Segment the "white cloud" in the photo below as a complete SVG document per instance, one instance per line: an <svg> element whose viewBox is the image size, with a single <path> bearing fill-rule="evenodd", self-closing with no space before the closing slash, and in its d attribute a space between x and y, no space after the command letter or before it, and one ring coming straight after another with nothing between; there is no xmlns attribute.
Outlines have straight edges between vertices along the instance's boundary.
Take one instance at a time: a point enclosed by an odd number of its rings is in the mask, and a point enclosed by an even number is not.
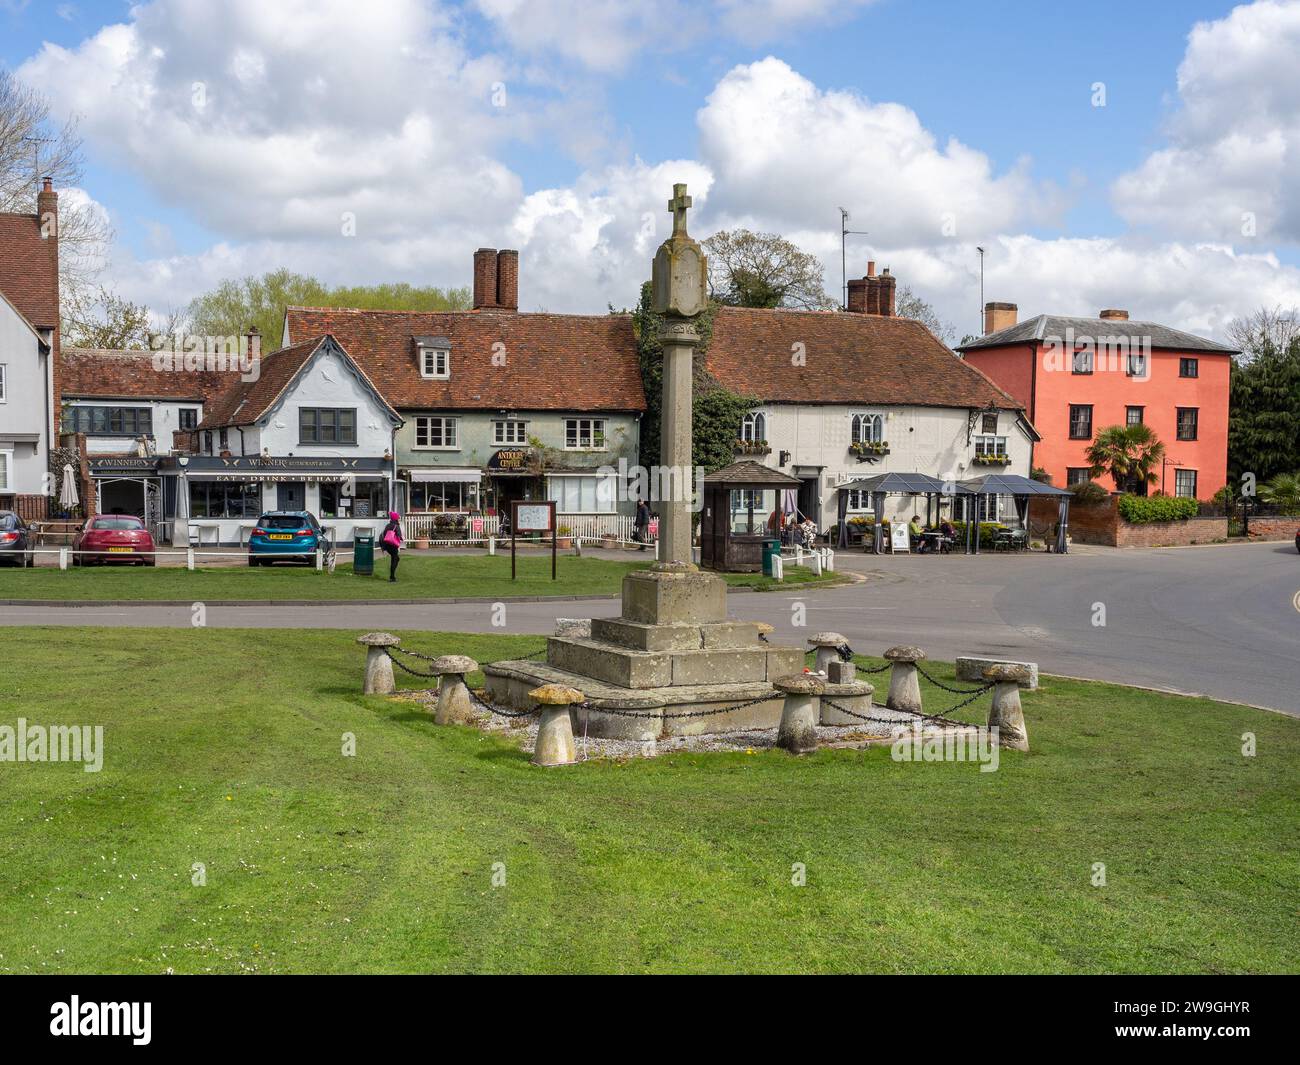
<svg viewBox="0 0 1300 1065"><path fill-rule="evenodd" d="M1300 3L1295 0L1261 0L1235 9L1223 19L1196 24L1177 75L1181 107L1169 124L1169 145L1151 154L1139 167L1115 181L1112 195L1117 209L1132 225L1156 227L1186 236L1248 242L1254 239L1300 243L1300 36Z"/></svg>

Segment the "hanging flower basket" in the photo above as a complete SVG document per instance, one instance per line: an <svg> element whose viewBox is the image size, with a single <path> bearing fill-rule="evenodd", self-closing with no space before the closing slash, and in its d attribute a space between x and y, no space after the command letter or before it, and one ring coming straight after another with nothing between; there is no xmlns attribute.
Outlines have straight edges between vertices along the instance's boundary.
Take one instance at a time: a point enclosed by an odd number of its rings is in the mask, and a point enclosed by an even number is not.
<svg viewBox="0 0 1300 1065"><path fill-rule="evenodd" d="M994 454L992 455L976 455L973 460L974 464L988 466L1008 466L1011 460L1009 456L1004 454Z"/></svg>
<svg viewBox="0 0 1300 1065"><path fill-rule="evenodd" d="M770 453L771 449L765 440L737 440L735 446L736 453L750 455L765 455Z"/></svg>
<svg viewBox="0 0 1300 1065"><path fill-rule="evenodd" d="M854 441L849 448L850 452L862 460L870 460L889 455L890 451L888 443L883 441Z"/></svg>

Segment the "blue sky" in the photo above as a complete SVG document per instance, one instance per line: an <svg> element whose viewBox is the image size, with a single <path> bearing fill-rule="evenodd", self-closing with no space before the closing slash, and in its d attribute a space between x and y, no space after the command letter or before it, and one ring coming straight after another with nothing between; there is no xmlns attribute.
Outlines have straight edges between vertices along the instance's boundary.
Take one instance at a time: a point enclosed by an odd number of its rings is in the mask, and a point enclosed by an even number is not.
<svg viewBox="0 0 1300 1065"><path fill-rule="evenodd" d="M630 302L645 250L630 236L671 184L664 163L701 177L701 226L745 224L784 232L824 258L828 290L839 290L837 208L842 202L871 234L854 256L876 255L949 317L969 318L973 244L990 246L990 297L1018 300L1024 313L1084 311L1127 295L1172 323L1211 332L1262 302L1299 302L1297 172L1300 90L1278 61L1300 45L1296 2L1144 4L945 3L934 0L731 0L717 5L559 0L480 0L462 5L386 0L379 29L359 23L355 5L279 0L275 16L244 0L206 6L230 15L204 25L197 0L40 2L0 0L0 61L50 95L59 113L78 113L88 143L84 192L110 215L118 237L107 281L149 303L180 303L222 275L291 265L332 280L466 283L469 254L479 242L522 246L524 299L555 310L590 310ZM202 78L223 109L196 116L168 97ZM1215 101L1248 105L1244 163L1225 164L1223 147L1243 132ZM361 240L344 246L324 231L355 200ZM303 99L317 68L326 83L311 89L355 112L341 119ZM1206 306L1188 292L1200 271L1223 277ZM249 167L235 175L212 159L245 150ZM508 88L508 107L482 106L494 83ZM937 238L927 219L953 215L955 232ZM301 152L303 189L296 189L290 159ZM755 99L777 108L773 122L751 108ZM1244 214L1258 215L1258 231L1243 237ZM1104 83L1105 107L1093 106L1095 82ZM389 62L407 40L418 54ZM754 149L773 130L781 143ZM1180 63L1192 88L1180 92Z"/></svg>

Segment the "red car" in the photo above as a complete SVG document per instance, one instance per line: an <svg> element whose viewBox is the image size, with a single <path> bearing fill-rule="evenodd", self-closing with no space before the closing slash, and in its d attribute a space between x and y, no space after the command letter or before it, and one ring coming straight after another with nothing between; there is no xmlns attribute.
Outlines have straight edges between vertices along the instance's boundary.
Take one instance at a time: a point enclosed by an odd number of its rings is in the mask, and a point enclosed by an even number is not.
<svg viewBox="0 0 1300 1065"><path fill-rule="evenodd" d="M74 565L89 565L98 563L129 562L152 566L156 565L155 542L141 518L127 515L98 515L89 519L73 545Z"/></svg>

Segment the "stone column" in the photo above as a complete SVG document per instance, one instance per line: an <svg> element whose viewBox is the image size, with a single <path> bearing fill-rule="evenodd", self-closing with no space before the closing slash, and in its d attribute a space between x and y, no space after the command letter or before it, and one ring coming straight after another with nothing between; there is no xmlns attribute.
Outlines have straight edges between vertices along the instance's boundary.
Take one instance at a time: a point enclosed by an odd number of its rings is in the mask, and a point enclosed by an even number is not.
<svg viewBox="0 0 1300 1065"><path fill-rule="evenodd" d="M820 717L820 695L825 691L825 682L819 677L809 674L797 674L776 679L772 685L785 694L785 699L776 744L794 754L809 753L817 748L816 727Z"/></svg>
<svg viewBox="0 0 1300 1065"><path fill-rule="evenodd" d="M1029 748L1020 697L1020 688L1030 685L1031 671L1023 664L1002 663L989 666L983 673L984 678L994 684L988 727L998 729L1000 746L1027 752Z"/></svg>
<svg viewBox="0 0 1300 1065"><path fill-rule="evenodd" d="M363 694L389 694L395 691L395 680L391 661L388 656L386 648L400 646L400 639L392 634L380 632L373 632L356 637L356 642L368 648L366 661Z"/></svg>
<svg viewBox="0 0 1300 1065"><path fill-rule="evenodd" d="M661 463L672 471L672 493L662 510L659 527L661 550L659 557L663 565L692 564L691 537L692 530L691 507L693 384L692 377L693 351L699 339L690 321L685 319L668 319L661 330L664 363L661 438Z"/></svg>
<svg viewBox="0 0 1300 1065"><path fill-rule="evenodd" d="M885 706L893 710L918 714L922 713L922 702L916 663L926 658L926 654L920 647L903 645L893 647L885 651L883 657L892 663L889 692Z"/></svg>
<svg viewBox="0 0 1300 1065"><path fill-rule="evenodd" d="M430 671L439 675L439 688L435 714L435 723L442 725L454 723L465 724L474 721L473 706L465 679L465 675L476 670L479 664L470 657L461 655L445 655L433 660Z"/></svg>
<svg viewBox="0 0 1300 1065"><path fill-rule="evenodd" d="M542 710L532 763L541 766L552 766L570 764L576 762L576 747L573 733L570 706L586 701L584 693L576 689L560 684L548 684L529 691L528 695Z"/></svg>

